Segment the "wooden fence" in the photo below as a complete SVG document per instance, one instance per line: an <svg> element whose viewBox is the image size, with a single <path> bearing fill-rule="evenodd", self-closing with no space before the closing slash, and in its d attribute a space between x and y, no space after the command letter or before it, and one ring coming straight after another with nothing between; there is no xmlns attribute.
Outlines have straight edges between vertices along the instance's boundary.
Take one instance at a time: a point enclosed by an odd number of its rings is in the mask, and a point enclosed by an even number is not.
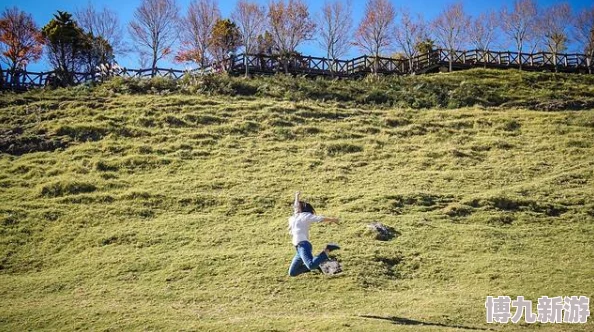
<svg viewBox="0 0 594 332"><path fill-rule="evenodd" d="M113 67L99 72L83 73L72 73L66 78L54 71L47 72L1 71L0 84L1 89L23 90L40 87L80 84L90 82L100 82L110 77L148 78L157 76L178 79L187 74L198 75L217 73L225 71L233 75L242 75L247 69L250 74L263 75L270 75L283 72L294 75L319 76L342 78L357 78L373 73L387 75L419 74L436 71L448 66L451 60L453 70L459 70L477 67L492 68L518 68L535 71L554 71L576 73L594 73L594 59L583 54L548 53L544 52L528 53L485 51L480 50L456 51L438 49L429 53L416 56L409 59L399 59L369 56L365 55L348 60L322 58L322 57L303 56L284 58L279 56L259 54L239 54L199 69L183 70L158 68L154 69L132 69Z"/></svg>

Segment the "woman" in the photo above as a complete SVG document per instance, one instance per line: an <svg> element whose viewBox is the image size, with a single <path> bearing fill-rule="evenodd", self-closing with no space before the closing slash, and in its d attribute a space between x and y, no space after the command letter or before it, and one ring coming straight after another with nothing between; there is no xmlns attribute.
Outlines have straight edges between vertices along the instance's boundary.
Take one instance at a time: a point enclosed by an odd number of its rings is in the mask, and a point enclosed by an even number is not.
<svg viewBox="0 0 594 332"><path fill-rule="evenodd" d="M315 209L308 203L300 202L300 194L298 191L295 195L294 206L294 214L289 219L289 232L292 236L292 243L295 247L296 253L289 268L289 276L294 277L306 272L319 268L320 263L328 259L328 254L334 250L341 249L337 244L328 244L324 250L317 256L313 258L312 251L312 246L309 240L309 228L312 222L317 222L336 223L340 220L336 218L320 216L315 215Z"/></svg>

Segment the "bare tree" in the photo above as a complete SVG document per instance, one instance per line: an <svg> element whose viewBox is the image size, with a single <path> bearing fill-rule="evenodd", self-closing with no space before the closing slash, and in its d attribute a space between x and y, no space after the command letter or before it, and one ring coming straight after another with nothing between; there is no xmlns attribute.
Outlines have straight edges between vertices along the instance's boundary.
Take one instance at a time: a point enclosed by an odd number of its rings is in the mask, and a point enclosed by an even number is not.
<svg viewBox="0 0 594 332"><path fill-rule="evenodd" d="M534 0L515 0L513 4L513 10L509 11L506 7L503 8L500 15L501 19L501 28L516 44L518 55L519 69L522 69L521 53L526 42L535 39L535 31L537 15L537 6Z"/></svg>
<svg viewBox="0 0 594 332"><path fill-rule="evenodd" d="M409 71L414 72L413 63L413 57L417 56L420 50L416 47L427 35L427 33L423 19L421 15L416 15L414 18L408 9L402 9L399 22L398 22L395 35L395 41L405 58L408 58L409 64Z"/></svg>
<svg viewBox="0 0 594 332"><path fill-rule="evenodd" d="M449 71L452 71L453 58L456 50L460 49L466 41L466 35L463 34L467 32L470 24L470 18L464 11L462 3L458 2L447 6L445 10L432 22L432 27L437 40L441 43L444 48L448 49L450 53L449 58Z"/></svg>
<svg viewBox="0 0 594 332"><path fill-rule="evenodd" d="M80 26L86 33L90 33L95 37L100 37L107 41L112 48L114 54L122 56L130 51L129 47L124 41L124 32L120 23L118 13L104 6L99 12L90 1L85 8L77 9L75 13L75 17Z"/></svg>
<svg viewBox="0 0 594 332"><path fill-rule="evenodd" d="M574 21L574 37L577 42L583 47L583 52L587 55L586 62L588 67L589 73L592 73L592 67L594 63L594 5L593 7L584 9L578 14Z"/></svg>
<svg viewBox="0 0 594 332"><path fill-rule="evenodd" d="M569 38L568 30L573 19L570 5L564 2L564 3L553 4L553 5L545 9L543 15L540 16L539 21L539 29L542 33L542 37L547 48L553 55L553 63L556 71L558 70L557 65L557 54L567 49Z"/></svg>
<svg viewBox="0 0 594 332"><path fill-rule="evenodd" d="M491 44L495 38L497 29L499 25L499 19L497 14L493 11L489 11L486 13L482 13L475 19L471 22L469 32L469 37L470 41L476 49L485 51L490 49Z"/></svg>
<svg viewBox="0 0 594 332"><path fill-rule="evenodd" d="M394 35L396 12L392 4L389 0L368 0L365 9L364 16L356 31L354 44L366 52L371 53L374 57L373 68L373 72L377 74L378 68L378 64L380 53L384 51L394 43Z"/></svg>
<svg viewBox="0 0 594 332"><path fill-rule="evenodd" d="M319 44L326 52L326 57L334 60L346 54L351 46L351 32L353 25L351 1L342 2L337 0L331 1L326 0L323 5L321 11L317 17L317 22L319 37Z"/></svg>
<svg viewBox="0 0 594 332"><path fill-rule="evenodd" d="M221 17L217 2L213 0L193 0L190 4L187 14L181 21L180 27L181 49L176 56L176 60L183 62L194 62L199 63L201 67L205 67L209 63L210 59L208 52L211 42L211 33L216 23Z"/></svg>
<svg viewBox="0 0 594 332"><path fill-rule="evenodd" d="M499 25L499 16L493 11L489 11L486 13L482 13L470 23L469 30L469 37L470 41L477 50L483 51L483 60L485 67L490 60L488 51L490 50L490 46L494 39Z"/></svg>
<svg viewBox="0 0 594 332"><path fill-rule="evenodd" d="M296 48L303 42L312 38L316 26L309 13L308 7L303 0L288 0L288 2L281 0L277 1L271 1L269 5L268 14L269 23L274 43L284 60L285 72L288 72L288 59L296 55Z"/></svg>
<svg viewBox="0 0 594 332"><path fill-rule="evenodd" d="M245 0L239 0L232 15L233 20L237 23L245 50L244 60L245 72L245 76L247 77L249 73L249 65L248 56L256 52L257 37L264 32L266 20L265 21L266 13L265 8L256 3Z"/></svg>
<svg viewBox="0 0 594 332"><path fill-rule="evenodd" d="M152 76L156 75L157 62L164 57L171 53L172 48L178 36L177 30L178 8L175 0L142 0L141 4L134 13L134 19L130 22L129 31L133 41L140 47L140 53L149 53L151 60Z"/></svg>

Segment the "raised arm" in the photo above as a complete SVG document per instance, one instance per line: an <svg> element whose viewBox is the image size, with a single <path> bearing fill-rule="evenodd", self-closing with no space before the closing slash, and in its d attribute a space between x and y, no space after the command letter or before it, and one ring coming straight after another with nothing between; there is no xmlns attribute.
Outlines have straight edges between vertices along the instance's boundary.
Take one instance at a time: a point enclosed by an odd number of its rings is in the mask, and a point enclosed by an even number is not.
<svg viewBox="0 0 594 332"><path fill-rule="evenodd" d="M300 193L298 190L295 194L294 202L293 204L294 214L297 214L302 212L302 208L300 202Z"/></svg>
<svg viewBox="0 0 594 332"><path fill-rule="evenodd" d="M307 216L307 220L311 223L322 223L320 222L329 223L338 223L339 221L339 219L335 217L328 217L320 215L308 214Z"/></svg>
<svg viewBox="0 0 594 332"><path fill-rule="evenodd" d="M324 217L322 221L322 222L329 223L338 223L339 221L339 219L334 217Z"/></svg>

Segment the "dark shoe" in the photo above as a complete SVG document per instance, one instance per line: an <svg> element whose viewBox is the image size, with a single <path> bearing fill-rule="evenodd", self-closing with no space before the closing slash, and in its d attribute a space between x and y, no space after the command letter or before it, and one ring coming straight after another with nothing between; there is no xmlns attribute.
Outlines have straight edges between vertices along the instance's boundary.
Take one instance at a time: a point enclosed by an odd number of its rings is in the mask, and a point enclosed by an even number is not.
<svg viewBox="0 0 594 332"><path fill-rule="evenodd" d="M333 243L326 245L326 249L331 252L332 251L340 249L340 248L337 244Z"/></svg>

